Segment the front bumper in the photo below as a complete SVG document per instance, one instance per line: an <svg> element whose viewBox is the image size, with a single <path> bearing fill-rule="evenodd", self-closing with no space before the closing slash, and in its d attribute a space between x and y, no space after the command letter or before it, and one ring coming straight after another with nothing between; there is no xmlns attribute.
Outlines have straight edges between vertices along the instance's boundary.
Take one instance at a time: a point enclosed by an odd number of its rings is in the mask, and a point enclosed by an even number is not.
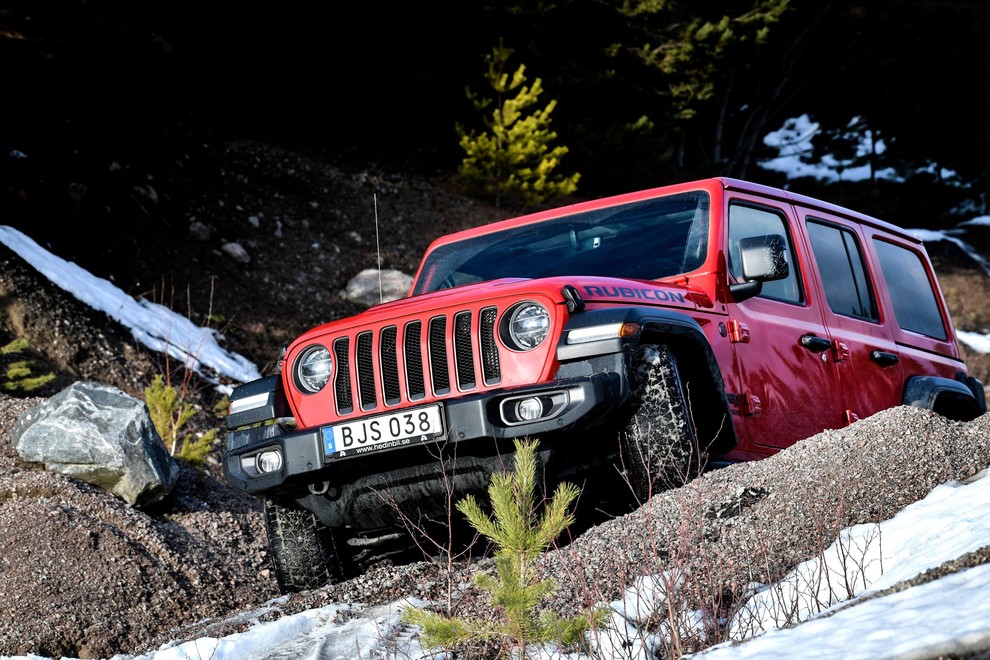
<svg viewBox="0 0 990 660"><path fill-rule="evenodd" d="M628 397L628 384L621 372L606 371L517 389L493 392L441 401L447 438L441 442L454 443L457 456L488 453L492 449L478 447L478 441L485 439L501 440L542 436L560 431L579 431L601 425ZM226 479L233 486L254 495L285 493L299 496L300 488L308 487L310 493L320 494L337 491L368 477L381 473L385 465L402 464L405 456L412 456L425 445L379 451L356 458L327 457L324 451L321 427L293 431L276 424L229 430L223 464ZM505 401L538 396L555 398L564 402L549 417L532 422L505 422ZM266 452L278 452L281 467L269 473L258 469L258 457Z"/></svg>

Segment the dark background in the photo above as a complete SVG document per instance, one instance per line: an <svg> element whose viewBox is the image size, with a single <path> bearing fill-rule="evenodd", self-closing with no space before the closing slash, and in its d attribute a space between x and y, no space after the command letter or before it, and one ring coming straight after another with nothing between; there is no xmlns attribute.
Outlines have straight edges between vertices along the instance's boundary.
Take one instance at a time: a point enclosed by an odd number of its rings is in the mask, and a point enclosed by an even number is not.
<svg viewBox="0 0 990 660"><path fill-rule="evenodd" d="M583 0L553 2L311 3L292 0L275 4L146 0L0 1L0 223L17 227L55 253L137 295L158 299L192 289L203 317L216 295L227 294L227 315L248 297L253 304L269 301L271 320L284 308L278 292L241 293L242 277L278 267L306 274L306 259L287 260L284 245L262 263L258 251L272 249L275 220L299 230L299 243L341 241L348 229L372 223L370 188L349 204L327 168L345 168L362 182L424 178L454 193L461 152L455 126L480 131L483 119L465 96L468 86L485 96L485 58L500 41L513 50L508 68L525 65L527 77L543 82L541 102L558 101L551 120L559 143L569 148L558 170L582 174L576 198L592 198L715 175L737 176L821 197L908 227L945 228L985 211L990 179L990 85L981 71L990 60L990 3L898 0L840 3L791 0L762 43L741 42L717 59L706 45L693 51L698 62L671 76L645 64L632 49L646 43L675 44L685 24L727 16L742 35L740 16L782 0L688 2L668 14L624 15L618 2ZM872 164L899 170L904 181L822 182L809 178L790 181L755 164L770 154L761 137L802 113L821 123L816 152L851 156L852 141L842 135L854 117L888 145ZM425 191L415 202L382 209L384 218L402 222L403 240L382 265L411 272L428 240L450 229L534 209L507 207L456 219L458 205ZM336 263L322 302L297 310L308 314L299 324L330 316L333 295L359 267L376 263L366 244ZM682 117L670 87L707 74L713 85L713 97L695 105L693 117ZM220 253L223 242L242 241L256 259L241 271ZM205 245L192 244L189 229L192 222L205 222L212 233ZM945 181L933 163L958 174ZM264 217L259 228L244 222L252 214Z"/></svg>
<svg viewBox="0 0 990 660"><path fill-rule="evenodd" d="M560 141L571 149L561 168L582 173L580 194L592 197L703 176L724 174L780 183L780 177L752 165L764 148L739 142L746 122L758 118L764 134L788 118L807 112L826 129L840 129L858 115L889 144L885 161L905 170L934 161L959 173L979 197L990 175L984 153L989 144L988 85L982 70L990 60L985 30L990 26L990 7L982 3L881 1L826 3L793 0L761 48L740 48L719 62L717 100L704 106L690 122L677 119L666 87L672 82L624 49L664 35L663 17L621 15L617 3L578 0L553 3L305 3L294 0L268 5L229 2L66 0L58 2L5 2L0 12L0 58L3 74L0 133L5 185L50 183L111 162L150 171L167 166L184 141L249 137L278 141L359 162L376 162L423 172L454 172L460 157L454 124L480 129L480 120L464 96L467 85L484 92L484 57L501 40L515 51L509 65L526 64L528 76L544 80L544 101L559 100L553 119ZM929 175L895 202L868 186L839 192L902 224L936 223L961 197ZM701 17L736 16L757 3L705 2L688 8ZM711 160L713 133L724 110L722 158ZM650 132L629 132L628 125L644 115L654 123ZM29 155L28 163L9 162L11 149ZM817 142L822 151L843 148L822 136ZM817 182L791 184L817 193Z"/></svg>

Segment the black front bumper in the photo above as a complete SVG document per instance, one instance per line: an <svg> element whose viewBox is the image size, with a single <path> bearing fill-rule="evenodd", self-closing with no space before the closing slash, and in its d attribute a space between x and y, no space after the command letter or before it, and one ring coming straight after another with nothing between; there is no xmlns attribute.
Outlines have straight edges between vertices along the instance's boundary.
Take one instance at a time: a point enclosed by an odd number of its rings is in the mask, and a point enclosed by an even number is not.
<svg viewBox="0 0 990 660"><path fill-rule="evenodd" d="M532 386L441 401L447 436L442 444L454 444L454 452L458 457L491 455L493 443L513 438L536 438L563 431L578 432L601 425L627 398L629 390L624 376L612 370ZM292 431L277 424L228 431L223 464L226 480L233 486L254 495L284 495L298 499L309 494L339 496L341 491L367 480L380 481L383 473L392 471L401 476L404 465L411 467L423 454L423 444L342 458L325 456L320 427ZM566 404L549 419L528 423L505 424L500 409L503 401L520 397L552 394L566 392ZM257 456L271 449L281 453L281 468L273 472L261 473L257 467ZM485 439L497 441L484 443Z"/></svg>

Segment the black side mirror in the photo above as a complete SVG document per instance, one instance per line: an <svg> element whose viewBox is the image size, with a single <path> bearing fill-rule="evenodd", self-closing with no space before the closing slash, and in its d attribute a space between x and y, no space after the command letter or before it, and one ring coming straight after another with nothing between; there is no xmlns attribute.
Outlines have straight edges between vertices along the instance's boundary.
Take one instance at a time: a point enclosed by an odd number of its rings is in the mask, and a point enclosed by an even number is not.
<svg viewBox="0 0 990 660"><path fill-rule="evenodd" d="M739 240L739 256L743 282L730 285L730 291L738 303L761 293L763 282L779 280L788 277L789 271L785 248L786 244L783 236L776 234L744 238Z"/></svg>

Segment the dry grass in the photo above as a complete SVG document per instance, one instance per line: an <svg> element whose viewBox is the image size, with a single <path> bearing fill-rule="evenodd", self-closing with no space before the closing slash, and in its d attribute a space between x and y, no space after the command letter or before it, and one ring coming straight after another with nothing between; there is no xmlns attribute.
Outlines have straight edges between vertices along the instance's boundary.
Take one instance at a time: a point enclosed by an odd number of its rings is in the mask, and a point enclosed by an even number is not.
<svg viewBox="0 0 990 660"><path fill-rule="evenodd" d="M979 332L990 332L990 306L986 305L990 297L990 277L978 269L957 269L947 272L939 273L938 277L952 318L957 329Z"/></svg>
<svg viewBox="0 0 990 660"><path fill-rule="evenodd" d="M952 268L939 273L938 277L954 324L957 330L984 333L990 332L990 306L986 305L990 298L990 278L981 270L974 268ZM960 348L969 369L970 374L980 379L985 385L990 383L990 354L980 353L961 343Z"/></svg>

